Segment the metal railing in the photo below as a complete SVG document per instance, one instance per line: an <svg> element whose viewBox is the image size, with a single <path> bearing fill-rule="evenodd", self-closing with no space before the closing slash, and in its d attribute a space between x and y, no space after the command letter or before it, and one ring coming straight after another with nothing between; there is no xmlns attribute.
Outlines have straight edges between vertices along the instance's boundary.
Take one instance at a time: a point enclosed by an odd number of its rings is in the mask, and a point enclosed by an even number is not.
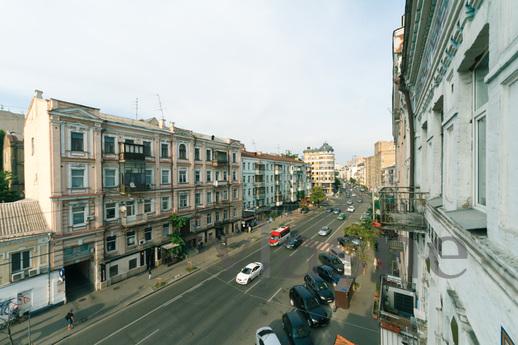
<svg viewBox="0 0 518 345"><path fill-rule="evenodd" d="M420 231L424 230L426 226L424 214L428 193L420 192L416 188L404 187L384 187L379 192L379 211L380 221L384 228L391 228L395 230Z"/></svg>

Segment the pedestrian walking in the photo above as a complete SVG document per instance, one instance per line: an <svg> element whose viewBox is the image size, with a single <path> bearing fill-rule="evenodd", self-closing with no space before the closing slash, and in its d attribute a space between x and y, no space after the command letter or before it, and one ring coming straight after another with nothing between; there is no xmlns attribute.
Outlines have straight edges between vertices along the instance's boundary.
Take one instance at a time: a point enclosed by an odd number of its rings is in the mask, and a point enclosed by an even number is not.
<svg viewBox="0 0 518 345"><path fill-rule="evenodd" d="M152 270L151 266L148 270L148 280L151 280L152 276Z"/></svg>
<svg viewBox="0 0 518 345"><path fill-rule="evenodd" d="M375 256L373 263L374 270L377 270L378 261L376 257Z"/></svg>
<svg viewBox="0 0 518 345"><path fill-rule="evenodd" d="M75 318L72 308L66 315L65 319L67 324L67 330L69 330L73 329L75 320Z"/></svg>

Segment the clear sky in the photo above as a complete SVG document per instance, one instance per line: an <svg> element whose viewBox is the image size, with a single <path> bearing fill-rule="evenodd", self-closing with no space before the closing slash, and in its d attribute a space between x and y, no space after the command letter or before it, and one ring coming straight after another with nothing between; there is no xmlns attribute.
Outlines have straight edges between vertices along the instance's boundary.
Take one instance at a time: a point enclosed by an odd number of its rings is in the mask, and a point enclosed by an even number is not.
<svg viewBox="0 0 518 345"><path fill-rule="evenodd" d="M180 127L241 140L249 150L301 153L306 146L320 146L325 140L335 148L338 163L342 163L353 155L371 155L375 140L391 140L391 34L400 25L405 0L164 0L130 1L126 0L56 1L32 1L6 0L0 2L2 49L0 56L0 103L14 111L24 112L35 89L44 90L44 97L61 99L96 107L110 114L135 117L135 99L139 99L139 117L160 116L157 94L161 97L165 117Z"/></svg>

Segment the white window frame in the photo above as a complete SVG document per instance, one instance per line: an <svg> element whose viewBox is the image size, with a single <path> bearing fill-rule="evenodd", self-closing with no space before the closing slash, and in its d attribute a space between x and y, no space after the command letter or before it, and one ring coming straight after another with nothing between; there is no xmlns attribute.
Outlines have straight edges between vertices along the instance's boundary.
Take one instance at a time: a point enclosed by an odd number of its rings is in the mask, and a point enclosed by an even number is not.
<svg viewBox="0 0 518 345"><path fill-rule="evenodd" d="M87 203L71 203L73 204L69 204L69 209L70 207L69 214L70 219L69 222L70 226L74 228L83 227L87 225L88 221L89 208ZM74 221L73 214L74 216L73 207L83 206L84 207L83 216L84 214L84 219L83 223L74 224Z"/></svg>
<svg viewBox="0 0 518 345"><path fill-rule="evenodd" d="M212 214L210 211L208 214L207 212L206 219L207 225L209 225L213 223L212 218Z"/></svg>
<svg viewBox="0 0 518 345"><path fill-rule="evenodd" d="M160 159L169 159L171 156L171 152L169 142L163 141L161 141L160 144L160 151L159 156L160 154ZM163 144L167 145L167 155L166 157L162 156L162 146Z"/></svg>
<svg viewBox="0 0 518 345"><path fill-rule="evenodd" d="M206 170L206 179L207 181L205 182L209 183L213 181L212 170Z"/></svg>
<svg viewBox="0 0 518 345"><path fill-rule="evenodd" d="M151 180L149 184L152 185L154 184L154 169L152 168L150 169L146 168L145 170L144 168L144 173L145 177L147 176L146 173L146 171L151 171ZM147 180L145 181L146 183L147 185Z"/></svg>
<svg viewBox="0 0 518 345"><path fill-rule="evenodd" d="M194 180L196 184L198 184L202 183L202 180L201 175L202 177L201 170L199 169L195 169L194 174ZM198 180L196 180L196 174L198 174Z"/></svg>
<svg viewBox="0 0 518 345"><path fill-rule="evenodd" d="M118 154L118 148L117 135L105 134L103 135L102 146L102 150L103 154L111 155L115 155ZM115 139L114 140L114 152L112 153L106 153L105 150L105 138L108 137Z"/></svg>
<svg viewBox="0 0 518 345"><path fill-rule="evenodd" d="M212 197L212 193L213 192L209 191L207 192L206 193L206 201L207 205L211 204L213 201Z"/></svg>
<svg viewBox="0 0 518 345"><path fill-rule="evenodd" d="M68 136L69 140L68 143L70 152L78 154L82 154L88 152L87 147L87 136L88 132L86 128L80 127L71 126L69 129ZM83 150L81 151L76 151L72 150L72 134L73 132L77 133L81 133L83 137Z"/></svg>
<svg viewBox="0 0 518 345"><path fill-rule="evenodd" d="M145 139L147 140L142 140L142 143L143 147L145 142L151 143L150 144L150 155L148 156L144 156L147 157L153 157L153 140L151 140ZM143 152L144 154L144 149Z"/></svg>
<svg viewBox="0 0 518 345"><path fill-rule="evenodd" d="M169 196L162 196L160 200L160 208L162 212L165 212L171 210L171 197ZM167 198L167 209L163 208L163 203Z"/></svg>
<svg viewBox="0 0 518 345"><path fill-rule="evenodd" d="M171 184L171 170L166 168L162 168L161 171L160 179L160 183L163 185L166 185ZM164 172L167 172L167 183L164 183L163 176L164 178Z"/></svg>
<svg viewBox="0 0 518 345"><path fill-rule="evenodd" d="M68 174L68 185L70 190L81 190L88 189L88 172L87 165L83 164L71 164L69 165ZM83 170L83 187L72 187L72 170L77 170L75 169L82 170Z"/></svg>
<svg viewBox="0 0 518 345"><path fill-rule="evenodd" d="M189 155L188 144L184 142L179 142L177 146L177 156L179 160L189 160ZM181 158L180 155L180 146L183 145L185 146L185 158Z"/></svg>
<svg viewBox="0 0 518 345"><path fill-rule="evenodd" d="M136 230L129 230L125 235L125 239L126 247L132 247L137 245L137 234ZM134 238L133 239L133 244L129 244L128 239L131 238L127 235L132 232L133 232L133 236L130 236Z"/></svg>
<svg viewBox="0 0 518 345"><path fill-rule="evenodd" d="M129 200L124 203L124 204L126 208L126 217L136 217L137 211L137 206L135 200ZM133 209L133 214L129 215L128 212L128 203L132 203Z"/></svg>
<svg viewBox="0 0 518 345"><path fill-rule="evenodd" d="M118 202L112 201L105 201L104 204L104 219L107 221L111 221L115 220L119 218L119 206ZM107 218L107 204L115 204L115 213L114 218Z"/></svg>
<svg viewBox="0 0 518 345"><path fill-rule="evenodd" d="M103 187L110 188L116 187L119 186L119 179L118 168L114 167L106 167L104 168L103 169ZM114 185L107 186L106 183L106 171L108 170L112 170L115 172L114 175Z"/></svg>
<svg viewBox="0 0 518 345"><path fill-rule="evenodd" d="M117 250L117 236L115 235L111 235L106 237L106 252L113 252ZM115 243L114 248L110 250L108 244L111 240L109 241L108 239L113 237L114 238L113 242Z"/></svg>
<svg viewBox="0 0 518 345"><path fill-rule="evenodd" d="M179 168L178 171L178 183L181 184L185 184L189 183L188 172L188 170L184 168ZM181 179L182 173L183 173L185 177L185 181L181 181Z"/></svg>
<svg viewBox="0 0 518 345"><path fill-rule="evenodd" d="M202 197L201 192L195 192L195 206L201 206L202 204ZM198 196L199 198L196 197Z"/></svg>
<svg viewBox="0 0 518 345"><path fill-rule="evenodd" d="M201 158L201 147L196 146L194 149L194 157L193 157L195 161L199 161L203 160ZM196 150L198 150L199 156L198 154L198 159L196 159Z"/></svg>
<svg viewBox="0 0 518 345"><path fill-rule="evenodd" d="M144 198L143 205L143 209L144 213L145 213L149 214L154 212L154 199L152 198ZM149 201L150 209L150 211L145 211L146 201Z"/></svg>
<svg viewBox="0 0 518 345"><path fill-rule="evenodd" d="M179 192L178 195L178 208L180 209L184 209L189 208L189 193L187 192ZM182 196L185 196L185 204L183 207L182 202Z"/></svg>

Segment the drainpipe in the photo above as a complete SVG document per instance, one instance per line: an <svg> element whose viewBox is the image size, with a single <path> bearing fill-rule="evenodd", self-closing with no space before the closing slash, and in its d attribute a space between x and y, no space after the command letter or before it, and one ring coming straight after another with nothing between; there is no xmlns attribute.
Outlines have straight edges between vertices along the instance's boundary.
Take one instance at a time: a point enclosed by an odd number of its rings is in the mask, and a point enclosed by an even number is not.
<svg viewBox="0 0 518 345"><path fill-rule="evenodd" d="M49 232L47 235L48 235L48 252L47 254L48 258L47 257L48 263L48 304L50 307L51 303L51 261L50 263L51 255L51 243L52 233Z"/></svg>

